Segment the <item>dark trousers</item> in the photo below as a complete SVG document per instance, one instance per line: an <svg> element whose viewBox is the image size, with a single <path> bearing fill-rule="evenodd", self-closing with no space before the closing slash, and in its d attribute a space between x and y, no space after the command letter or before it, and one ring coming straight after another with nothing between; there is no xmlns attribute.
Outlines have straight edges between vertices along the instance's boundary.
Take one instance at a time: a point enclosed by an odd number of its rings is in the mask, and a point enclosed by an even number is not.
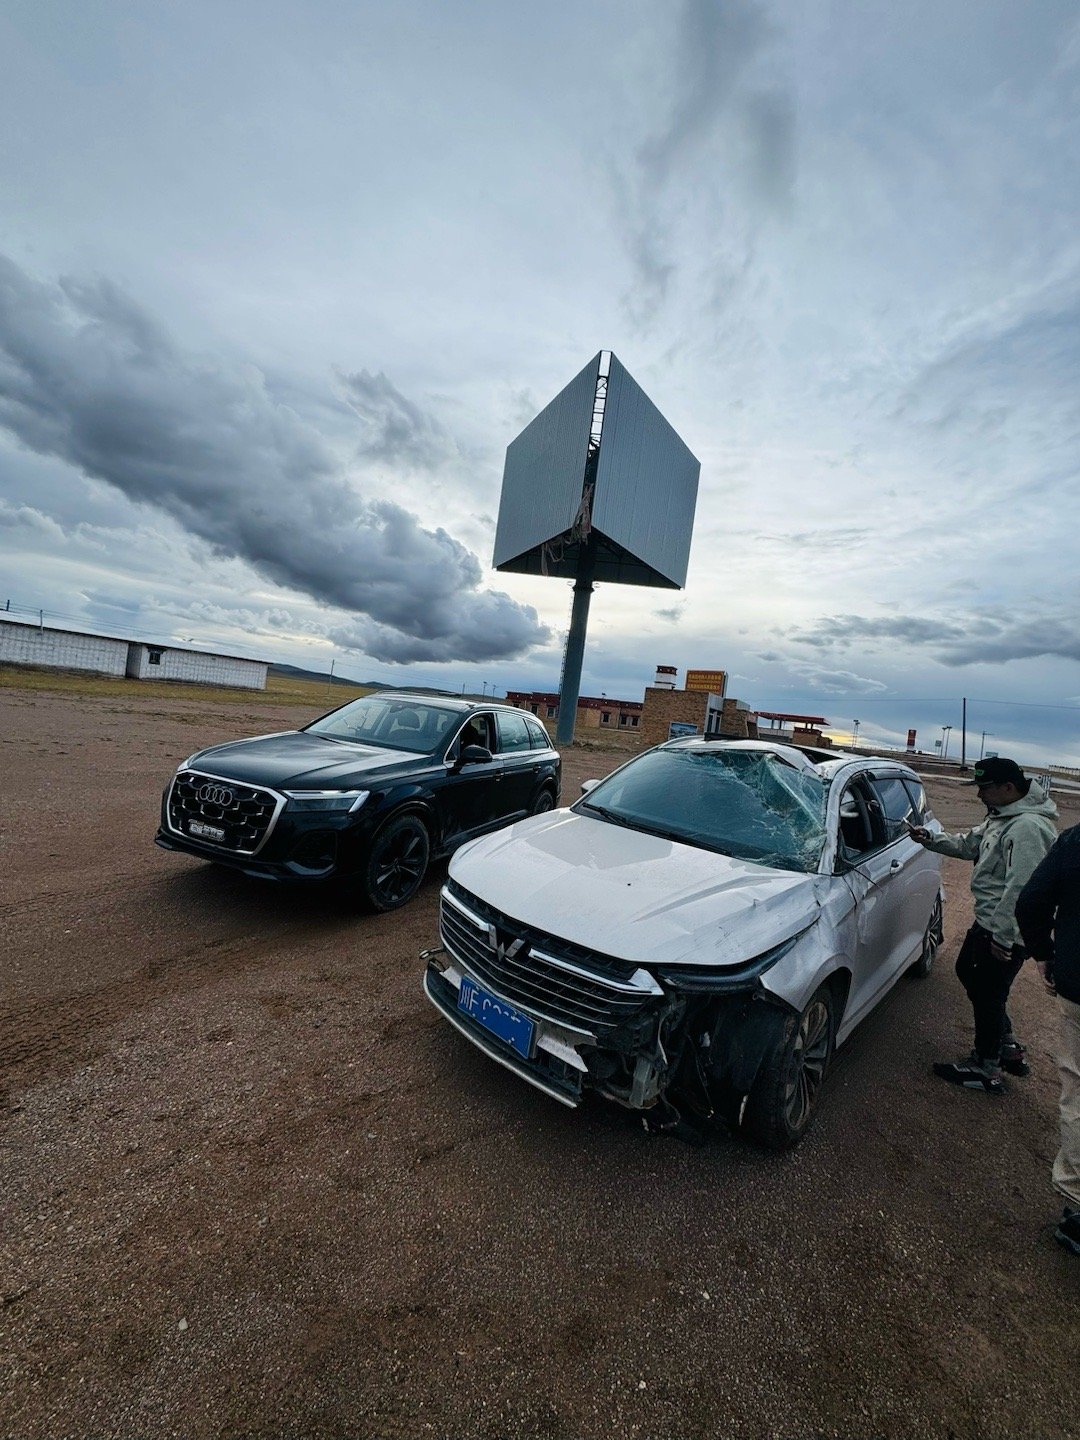
<svg viewBox="0 0 1080 1440"><path fill-rule="evenodd" d="M1003 1039L1012 1036L1012 1026L1006 1008L1010 988L1024 961L1026 953L1020 946L1014 946L1011 960L1001 961L991 953L991 934L976 923L967 933L956 961L956 972L972 1004L975 1024L975 1052L982 1061L996 1061L1000 1059Z"/></svg>

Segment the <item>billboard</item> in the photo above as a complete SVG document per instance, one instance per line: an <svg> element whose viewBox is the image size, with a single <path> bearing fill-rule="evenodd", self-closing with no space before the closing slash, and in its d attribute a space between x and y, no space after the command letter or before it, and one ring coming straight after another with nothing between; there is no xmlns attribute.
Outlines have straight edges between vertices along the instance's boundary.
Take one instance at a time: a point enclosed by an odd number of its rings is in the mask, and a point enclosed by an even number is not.
<svg viewBox="0 0 1080 1440"><path fill-rule="evenodd" d="M910 751L915 749L916 733L916 729L908 728L907 735L906 749Z"/></svg>
<svg viewBox="0 0 1080 1440"><path fill-rule="evenodd" d="M621 363L611 353L591 524L628 558L611 579L666 588L681 588L685 585L701 464ZM598 569L597 579L606 578Z"/></svg>
<svg viewBox="0 0 1080 1440"><path fill-rule="evenodd" d="M592 580L677 589L685 583L700 471L697 459L613 354L601 351L507 447L492 565L499 571L577 579L584 542L591 538Z"/></svg>
<svg viewBox="0 0 1080 1440"><path fill-rule="evenodd" d="M493 560L494 568L541 574L540 547L552 538L569 532L580 507L600 359L598 354L532 421L507 449ZM574 578L577 562L575 554L549 564L548 574Z"/></svg>
<svg viewBox="0 0 1080 1440"><path fill-rule="evenodd" d="M699 727L695 724L687 722L673 721L669 723L669 731L668 740L699 734Z"/></svg>
<svg viewBox="0 0 1080 1440"><path fill-rule="evenodd" d="M726 672L719 670L699 670L687 669L684 688L688 691L705 691L714 693L723 697L726 693L726 685L727 677Z"/></svg>

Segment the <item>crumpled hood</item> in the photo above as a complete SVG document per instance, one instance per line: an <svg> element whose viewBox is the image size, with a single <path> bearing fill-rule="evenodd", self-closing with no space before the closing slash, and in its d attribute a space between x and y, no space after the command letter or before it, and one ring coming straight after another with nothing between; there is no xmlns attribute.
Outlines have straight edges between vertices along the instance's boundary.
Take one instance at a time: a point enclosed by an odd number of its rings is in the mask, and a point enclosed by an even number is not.
<svg viewBox="0 0 1080 1440"><path fill-rule="evenodd" d="M715 966L742 963L791 937L817 919L820 876L773 869L643 833L567 810L522 821L464 846L451 860L450 875L457 883L503 913L527 925L598 952L643 965Z"/></svg>
<svg viewBox="0 0 1080 1440"><path fill-rule="evenodd" d="M306 732L286 732L227 743L201 751L192 759L191 768L205 770L222 778L280 788L316 789L361 788L376 782L384 773L430 769L430 757L413 753L336 740Z"/></svg>

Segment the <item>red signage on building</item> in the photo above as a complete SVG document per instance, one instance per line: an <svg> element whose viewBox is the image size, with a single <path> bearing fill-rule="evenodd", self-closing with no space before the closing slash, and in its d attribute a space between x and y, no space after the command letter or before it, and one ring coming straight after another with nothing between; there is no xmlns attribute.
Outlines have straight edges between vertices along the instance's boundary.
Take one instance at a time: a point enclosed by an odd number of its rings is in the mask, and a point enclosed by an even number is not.
<svg viewBox="0 0 1080 1440"><path fill-rule="evenodd" d="M916 729L908 729L907 736L907 744L906 748L909 750L915 750Z"/></svg>

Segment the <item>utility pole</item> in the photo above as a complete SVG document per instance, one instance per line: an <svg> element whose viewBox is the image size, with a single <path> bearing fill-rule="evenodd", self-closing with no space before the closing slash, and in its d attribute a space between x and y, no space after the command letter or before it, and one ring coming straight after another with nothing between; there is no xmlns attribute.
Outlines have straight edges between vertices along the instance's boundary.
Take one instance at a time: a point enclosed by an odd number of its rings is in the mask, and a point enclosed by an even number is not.
<svg viewBox="0 0 1080 1440"><path fill-rule="evenodd" d="M952 727L951 725L942 725L943 734L942 745L942 758L943 762L947 759L949 738Z"/></svg>
<svg viewBox="0 0 1080 1440"><path fill-rule="evenodd" d="M984 729L981 733L979 759L981 761L984 755L985 739L989 732Z"/></svg>
<svg viewBox="0 0 1080 1440"><path fill-rule="evenodd" d="M334 670L336 661L336 656L331 661L328 682L327 696L329 696L332 690Z"/></svg>
<svg viewBox="0 0 1080 1440"><path fill-rule="evenodd" d="M858 742L858 734L860 725L860 721L857 719L853 719L853 727L852 748L856 750Z"/></svg>
<svg viewBox="0 0 1080 1440"><path fill-rule="evenodd" d="M967 771L966 759L966 696L962 700L962 732L960 768L962 774Z"/></svg>

